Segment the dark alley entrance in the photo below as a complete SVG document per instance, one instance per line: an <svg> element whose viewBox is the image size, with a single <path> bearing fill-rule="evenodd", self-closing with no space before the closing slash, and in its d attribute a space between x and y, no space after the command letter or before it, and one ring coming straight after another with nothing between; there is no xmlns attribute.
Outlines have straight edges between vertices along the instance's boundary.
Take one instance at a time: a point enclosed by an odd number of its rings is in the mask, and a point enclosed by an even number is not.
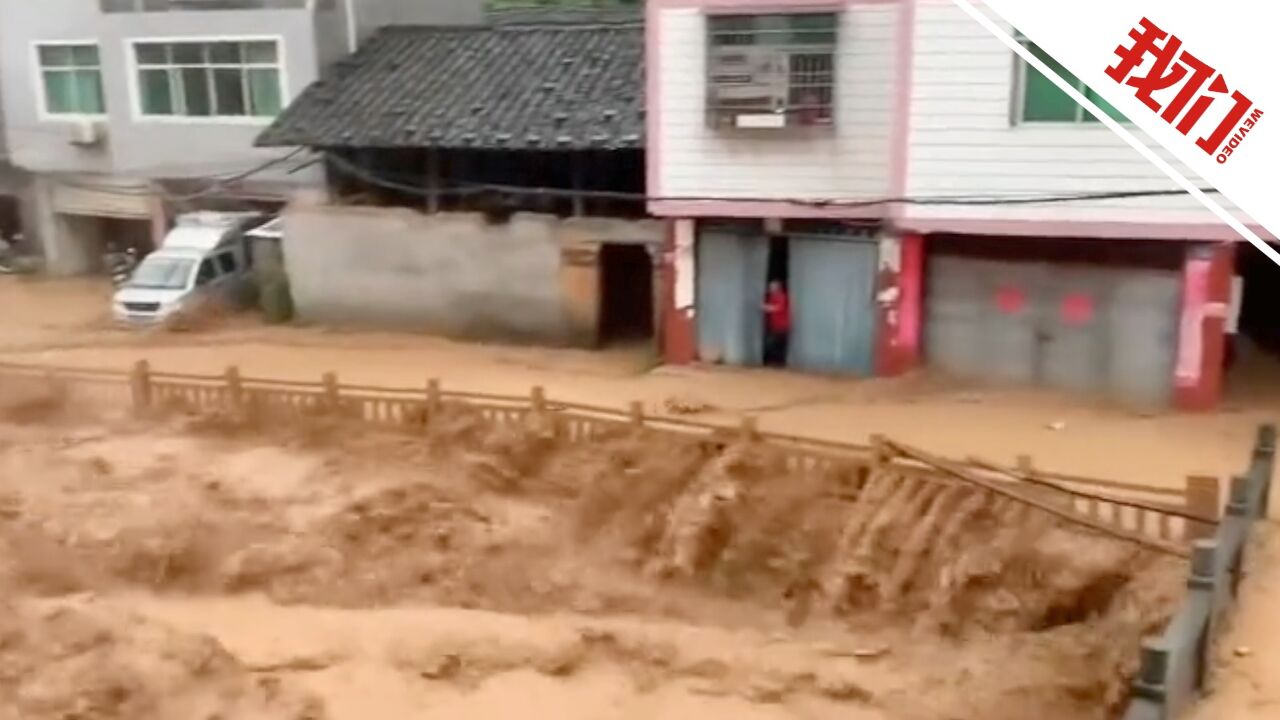
<svg viewBox="0 0 1280 720"><path fill-rule="evenodd" d="M1280 267L1249 243L1241 242L1236 247L1236 273L1238 316L1233 318L1230 309L1227 318L1227 351L1231 357L1226 374L1226 388L1228 401L1255 401L1261 398L1280 398Z"/></svg>
<svg viewBox="0 0 1280 720"><path fill-rule="evenodd" d="M654 280L653 261L646 246L638 244L603 244L599 256L601 296L599 326L600 345L605 346L648 340L654 337Z"/></svg>

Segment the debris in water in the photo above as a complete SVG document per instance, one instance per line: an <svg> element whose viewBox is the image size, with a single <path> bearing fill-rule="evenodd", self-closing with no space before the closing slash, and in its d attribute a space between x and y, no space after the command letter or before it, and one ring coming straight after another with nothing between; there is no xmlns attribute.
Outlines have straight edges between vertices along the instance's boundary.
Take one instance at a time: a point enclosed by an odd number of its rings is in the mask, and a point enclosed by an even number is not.
<svg viewBox="0 0 1280 720"><path fill-rule="evenodd" d="M694 415L709 412L717 409L711 404L698 398L686 397L678 397L672 396L665 399L663 402L664 407L667 412L675 415Z"/></svg>
<svg viewBox="0 0 1280 720"><path fill-rule="evenodd" d="M822 654L832 657L839 657L861 659L876 659L889 654L892 648L886 644L863 647L851 647L835 645L826 646L821 648Z"/></svg>

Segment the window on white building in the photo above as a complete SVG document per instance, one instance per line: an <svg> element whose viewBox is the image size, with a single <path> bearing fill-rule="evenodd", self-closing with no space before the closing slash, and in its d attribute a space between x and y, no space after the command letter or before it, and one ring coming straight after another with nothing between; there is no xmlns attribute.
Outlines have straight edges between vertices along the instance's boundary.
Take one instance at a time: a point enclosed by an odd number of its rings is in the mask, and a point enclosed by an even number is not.
<svg viewBox="0 0 1280 720"><path fill-rule="evenodd" d="M255 41L220 40L203 42L139 42L134 44L138 88L141 113L146 116L223 117L275 117L282 108L282 77L279 44L275 40Z"/></svg>
<svg viewBox="0 0 1280 720"><path fill-rule="evenodd" d="M829 125L835 120L835 73L839 15L835 13L789 13L752 15L713 15L708 18L708 113L713 126L772 127Z"/></svg>
<svg viewBox="0 0 1280 720"><path fill-rule="evenodd" d="M51 44L40 44L37 49L45 115L55 116L91 116L105 114L105 108L99 48L96 44Z"/></svg>
<svg viewBox="0 0 1280 720"><path fill-rule="evenodd" d="M1099 121L1053 82L1020 58L1018 119L1024 123L1095 123ZM1068 83L1072 85L1111 117L1125 123L1127 119L1117 110L1038 46L1022 37L1021 42L1041 61Z"/></svg>

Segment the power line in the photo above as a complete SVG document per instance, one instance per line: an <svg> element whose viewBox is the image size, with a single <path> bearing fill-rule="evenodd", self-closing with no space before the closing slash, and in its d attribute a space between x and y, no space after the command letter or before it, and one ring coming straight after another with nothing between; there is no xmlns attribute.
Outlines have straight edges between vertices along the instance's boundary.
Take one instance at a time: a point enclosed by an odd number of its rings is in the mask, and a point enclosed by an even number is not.
<svg viewBox="0 0 1280 720"><path fill-rule="evenodd" d="M240 182L290 160L308 148L299 147L283 156L269 160L248 170L228 177L216 180L209 188L186 196L180 196L174 199L181 201L187 201L197 199L206 195L216 192L226 185Z"/></svg>
<svg viewBox="0 0 1280 720"><path fill-rule="evenodd" d="M471 182L461 182L458 186L431 190L420 185L402 181L360 166L337 154L325 153L323 157L336 170L372 185L424 198L467 197L490 193L559 199L575 198L640 202L674 201L695 202L778 202L799 207L859 209L892 205L933 206L1000 206L1046 204L1180 196L1186 194L1183 190L1173 189L1040 194L1020 196L981 194L944 196L888 197L858 200L706 196L657 196L638 192L572 189ZM207 187L187 194L171 194L158 189L132 188L54 176L55 182L76 188L127 197L145 197L157 195L170 202L184 203L220 193L229 185L243 181L293 159L308 148L300 147L282 156L270 159L246 170L226 175L212 175L182 179L187 181L212 183ZM320 161L313 157L286 172L291 175ZM1203 188L1205 193L1217 193L1214 188Z"/></svg>
<svg viewBox="0 0 1280 720"><path fill-rule="evenodd" d="M209 179L217 176L222 171L239 171L246 163L259 161L258 157L242 156L238 158L213 160L206 162L178 162L142 165L114 165L112 171L119 175L134 175L151 176L188 171L196 171L188 178L179 178L194 180ZM69 141L70 135L66 127L46 126L23 126L0 123L0 161L12 161L15 156L13 151L15 143L11 143L6 147L3 139L3 135L14 134L36 136L51 136ZM38 170L27 170L19 166L14 166L34 174L45 174Z"/></svg>
<svg viewBox="0 0 1280 720"><path fill-rule="evenodd" d="M52 175L53 182L67 186L122 197L144 197L159 196L167 201L178 203L183 203L216 194L224 190L227 185L240 182L293 159L307 148L299 147L283 156L270 159L249 169L228 175L210 176L182 179L197 182L203 181L212 183L207 187L191 193L183 194L168 193L159 188L131 188ZM301 166L288 171L290 174L299 170ZM315 160L307 160L306 165L312 164Z"/></svg>
<svg viewBox="0 0 1280 720"><path fill-rule="evenodd" d="M1016 196L986 194L922 197L890 197L861 200L729 197L719 196L653 196L645 193L520 186L486 183L462 183L462 187L443 188L434 190L388 178L356 164L339 155L329 153L325 156L331 166L348 175L376 186L421 197L463 197L489 192L566 199L577 198L648 202L671 201L698 202L778 202L803 207L834 208L862 208L892 205L932 206L943 205L966 206L989 206L1043 204L1179 196L1187 194L1181 189L1171 189L1069 193ZM1216 189L1206 188L1204 192L1216 193Z"/></svg>

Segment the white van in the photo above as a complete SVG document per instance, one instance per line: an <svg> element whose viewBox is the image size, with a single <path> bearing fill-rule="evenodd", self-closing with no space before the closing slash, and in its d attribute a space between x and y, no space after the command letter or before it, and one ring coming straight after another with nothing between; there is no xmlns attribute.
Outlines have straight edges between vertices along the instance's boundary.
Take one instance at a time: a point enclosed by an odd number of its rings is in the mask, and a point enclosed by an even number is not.
<svg viewBox="0 0 1280 720"><path fill-rule="evenodd" d="M133 325L149 325L165 322L180 312L209 301L232 303L237 301L251 282L251 259L245 239L246 232L262 224L269 218L257 213L237 212L199 212L180 215L159 249L147 255L115 294L113 300L113 315L117 322Z"/></svg>

